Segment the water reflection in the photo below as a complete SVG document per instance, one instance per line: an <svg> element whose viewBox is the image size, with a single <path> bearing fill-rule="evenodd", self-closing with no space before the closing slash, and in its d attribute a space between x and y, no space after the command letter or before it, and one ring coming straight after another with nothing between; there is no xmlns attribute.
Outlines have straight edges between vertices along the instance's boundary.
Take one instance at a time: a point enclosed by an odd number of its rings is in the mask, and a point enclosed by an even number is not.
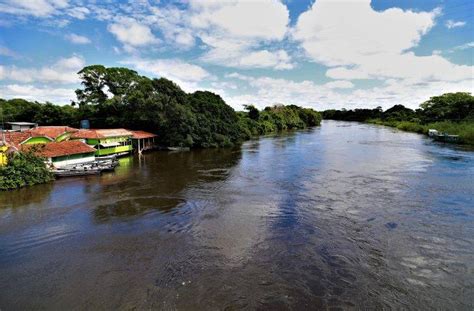
<svg viewBox="0 0 474 311"><path fill-rule="evenodd" d="M23 198L11 195L0 199L9 204L0 210L0 308L48 308L65 309L75 304L94 309L290 309L467 309L474 304L474 243L474 214L472 198L474 191L474 154L468 151L434 143L421 136L376 126L354 123L326 122L321 128L253 140L234 150L199 150L181 153L156 152L126 159L115 173L92 178L59 180L40 194L42 187L25 189Z"/></svg>
<svg viewBox="0 0 474 311"><path fill-rule="evenodd" d="M228 177L233 166L238 163L240 155L240 149L226 149L224 150L199 150L191 152L184 152L176 153L166 152L150 153L130 158L119 166L116 173L112 173L102 181L100 191L94 194L94 216L98 222L104 222L117 218L127 218L155 211L163 213L170 212L175 208L186 205L188 200L182 195L182 191L196 183L203 183L217 182Z"/></svg>
<svg viewBox="0 0 474 311"><path fill-rule="evenodd" d="M40 204L49 197L48 196L53 189L54 185L53 183L47 183L47 184L36 185L36 191L31 191L31 188L22 188L17 190L0 192L0 209L5 208L12 208L18 206L24 207L30 205L36 204Z"/></svg>

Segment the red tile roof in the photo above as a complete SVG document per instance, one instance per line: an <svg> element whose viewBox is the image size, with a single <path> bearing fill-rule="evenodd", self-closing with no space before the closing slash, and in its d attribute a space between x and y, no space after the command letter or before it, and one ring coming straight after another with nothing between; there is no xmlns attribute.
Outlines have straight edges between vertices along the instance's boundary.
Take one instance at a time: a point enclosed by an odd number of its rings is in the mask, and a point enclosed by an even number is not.
<svg viewBox="0 0 474 311"><path fill-rule="evenodd" d="M95 152L97 150L80 141L63 141L61 142L53 142L46 144L40 144L22 145L20 149L22 151L33 151L36 155L48 158L63 156L78 154L89 153Z"/></svg>
<svg viewBox="0 0 474 311"><path fill-rule="evenodd" d="M32 136L30 132L24 131L26 132L5 132L5 136L6 142L18 149L21 143L34 136ZM39 135L37 136L41 136L43 135Z"/></svg>
<svg viewBox="0 0 474 311"><path fill-rule="evenodd" d="M78 131L78 129L66 126L41 126L30 129L25 131L32 134L32 136L45 136L53 139L53 140L65 133L73 133Z"/></svg>
<svg viewBox="0 0 474 311"><path fill-rule="evenodd" d="M19 149L20 144L33 137L45 137L51 140L55 140L59 136L67 132L74 132L78 131L77 129L65 126L42 126L34 128L21 132L13 132L9 131L5 132L5 136L6 142L12 145L16 148Z"/></svg>
<svg viewBox="0 0 474 311"><path fill-rule="evenodd" d="M143 139L157 137L157 135L149 132L139 130L137 131L131 131L133 134L132 138L135 139Z"/></svg>
<svg viewBox="0 0 474 311"><path fill-rule="evenodd" d="M71 135L72 138L92 139L97 138L105 138L114 137L127 136L131 136L134 134L133 133L127 130L122 128L121 128L116 129L83 129L79 130Z"/></svg>

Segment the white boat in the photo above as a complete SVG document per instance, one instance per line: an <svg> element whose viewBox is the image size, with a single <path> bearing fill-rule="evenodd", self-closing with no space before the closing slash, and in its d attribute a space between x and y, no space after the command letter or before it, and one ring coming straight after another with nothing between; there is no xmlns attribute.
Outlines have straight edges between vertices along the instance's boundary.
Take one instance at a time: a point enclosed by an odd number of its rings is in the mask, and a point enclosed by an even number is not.
<svg viewBox="0 0 474 311"><path fill-rule="evenodd" d="M429 137L430 137L437 141L446 142L458 142L459 140L459 136L457 135L451 135L447 133L440 132L435 129L429 129L428 133Z"/></svg>

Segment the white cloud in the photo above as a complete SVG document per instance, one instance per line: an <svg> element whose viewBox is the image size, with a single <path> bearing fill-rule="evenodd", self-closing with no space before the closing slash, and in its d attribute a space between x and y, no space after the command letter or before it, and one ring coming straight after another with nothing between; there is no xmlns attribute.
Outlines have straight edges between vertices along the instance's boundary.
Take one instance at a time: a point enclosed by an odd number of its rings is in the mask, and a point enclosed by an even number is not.
<svg viewBox="0 0 474 311"><path fill-rule="evenodd" d="M84 36L79 35L72 33L71 34L67 34L65 37L67 40L75 44L87 44L91 43L90 39Z"/></svg>
<svg viewBox="0 0 474 311"><path fill-rule="evenodd" d="M189 24L195 35L206 45L207 51L201 58L205 62L231 67L244 68L263 68L290 69L294 67L292 60L286 51L273 45L272 48L262 48L263 44L279 42L283 40L287 34L289 19L289 13L287 7L279 1L275 0L249 1L234 0L221 2L215 1L198 1L190 0Z"/></svg>
<svg viewBox="0 0 474 311"><path fill-rule="evenodd" d="M465 65L455 65L439 55L421 56L417 56L412 52L408 52L400 55L392 54L383 54L373 55L370 62L365 62L352 68L348 67L337 67L329 69L326 74L329 77L335 79L375 79L400 78L415 81L458 81L473 78L473 67Z"/></svg>
<svg viewBox="0 0 474 311"><path fill-rule="evenodd" d="M326 87L330 89L349 89L354 87L354 85L352 82L343 80L335 80L337 81L332 81L325 84L323 85Z"/></svg>
<svg viewBox="0 0 474 311"><path fill-rule="evenodd" d="M453 50L464 50L472 48L474 48L474 41L473 41L457 46L453 47Z"/></svg>
<svg viewBox="0 0 474 311"><path fill-rule="evenodd" d="M37 17L47 17L57 13L57 10L62 9L68 7L68 0L7 0L0 4L0 12L18 15L31 15Z"/></svg>
<svg viewBox="0 0 474 311"><path fill-rule="evenodd" d="M225 101L235 109L241 110L243 105L251 103L261 108L277 103L294 104L319 110L334 108L346 108L350 109L364 107L373 108L380 106L386 109L396 104L402 104L411 108L416 108L432 96L448 92L473 91L473 83L467 80L459 82L430 82L417 84L401 79L388 79L383 86L360 89L353 89L351 93L338 93L335 86L351 87L349 84L341 83L349 81L335 81L320 85L310 81L297 82L286 79L276 79L268 77L260 77L256 78L239 74L231 74L226 76L248 82L249 86L257 91L249 93L242 92L236 96L224 96Z"/></svg>
<svg viewBox="0 0 474 311"><path fill-rule="evenodd" d="M157 43L158 40L153 34L148 26L137 21L131 18L122 18L117 22L109 25L108 29L118 40L124 44L124 47L134 48Z"/></svg>
<svg viewBox="0 0 474 311"><path fill-rule="evenodd" d="M453 53L457 51L461 51L469 49L474 48L474 41L470 41L472 42L467 42L467 43L452 47L452 48L443 51L441 50L434 50L433 53L434 55L438 55L447 54Z"/></svg>
<svg viewBox="0 0 474 311"><path fill-rule="evenodd" d="M310 9L300 15L293 33L294 38L299 41L309 57L315 61L329 66L346 65L353 65L365 62L375 55L386 54L399 54L408 49L416 46L420 39L434 24L434 19L438 12L423 12L417 13L394 8L379 12L373 10L370 5L371 0L347 1L317 0Z"/></svg>
<svg viewBox="0 0 474 311"><path fill-rule="evenodd" d="M183 10L178 9L174 7L166 7L162 8L154 7L150 8L152 14L145 17L144 21L161 32L168 43L178 46L180 48L188 49L195 45L195 38L192 29L189 27L188 14Z"/></svg>
<svg viewBox="0 0 474 311"><path fill-rule="evenodd" d="M463 27L466 25L466 22L462 21L458 21L448 20L447 22L446 20L445 26L449 29Z"/></svg>
<svg viewBox="0 0 474 311"><path fill-rule="evenodd" d="M86 17L90 12L90 10L86 7L74 7L69 9L68 8L67 13L68 15L78 19L81 20L85 19Z"/></svg>
<svg viewBox="0 0 474 311"><path fill-rule="evenodd" d="M73 88L59 88L54 86L52 87L38 87L31 85L7 84L9 85L0 85L0 92L4 98L10 99L11 98L22 98L27 100L38 101L43 102L48 101L52 102L56 104L68 104L71 100L75 99L75 94Z"/></svg>
<svg viewBox="0 0 474 311"><path fill-rule="evenodd" d="M308 11L300 15L293 33L293 37L300 42L307 55L311 60L330 67L326 74L329 78L338 79L376 79L399 78L406 79L413 82L426 81L458 81L466 79L472 79L472 66L465 66L453 64L439 55L423 56L418 56L407 50L417 46L422 36L428 32L435 24L435 18L441 13L437 9L430 12L420 12L406 11L396 8L392 8L381 12L373 10L370 4L371 0L348 1L317 0Z"/></svg>
<svg viewBox="0 0 474 311"><path fill-rule="evenodd" d="M253 50L239 49L241 48L237 43L235 47L231 45L227 47L221 45L219 48L215 48L204 55L201 59L206 62L224 65L230 67L243 68L241 69L252 68L273 68L279 70L290 69L295 68L290 56L283 50L272 51L264 50L251 51Z"/></svg>
<svg viewBox="0 0 474 311"><path fill-rule="evenodd" d="M246 75L245 75L235 72L224 75L227 78L238 79L244 81L250 81L252 78Z"/></svg>
<svg viewBox="0 0 474 311"><path fill-rule="evenodd" d="M81 56L74 56L67 58L62 58L50 66L45 66L41 68L21 68L14 66L0 66L1 70L4 74L0 74L0 79L12 81L16 81L26 83L36 82L45 83L51 83L51 82L68 84L69 83L77 83L79 80L77 74L78 71L84 67L85 63L84 59Z"/></svg>
<svg viewBox="0 0 474 311"><path fill-rule="evenodd" d="M286 33L289 20L289 12L285 5L279 1L275 0L245 1L232 0L228 1L209 1L191 0L190 3L192 9L196 12L191 18L191 24L194 28L221 32L231 37L252 39L275 40L282 40Z"/></svg>
<svg viewBox="0 0 474 311"><path fill-rule="evenodd" d="M19 57L17 53L6 47L2 46L0 46L0 54L1 56L5 56L13 58L17 58Z"/></svg>
<svg viewBox="0 0 474 311"><path fill-rule="evenodd" d="M211 80L214 79L209 72L199 66L176 59L148 59L134 58L121 62L122 64L129 65L140 71L150 74L154 77L164 77L173 81L179 85L184 90L188 92L192 92L199 89L198 82L207 79Z"/></svg>

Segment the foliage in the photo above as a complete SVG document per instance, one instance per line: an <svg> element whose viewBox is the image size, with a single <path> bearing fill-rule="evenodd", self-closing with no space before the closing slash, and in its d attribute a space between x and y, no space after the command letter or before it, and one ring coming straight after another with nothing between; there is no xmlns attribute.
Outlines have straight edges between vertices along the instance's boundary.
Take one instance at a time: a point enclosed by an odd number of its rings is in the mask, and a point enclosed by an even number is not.
<svg viewBox="0 0 474 311"><path fill-rule="evenodd" d="M20 99L0 100L0 106L5 112L5 119L9 121L32 121L44 125L63 125L78 126L81 119L89 119L92 128L106 128L121 127L152 132L158 134L158 143L167 146L182 146L204 148L212 147L231 146L253 136L282 130L303 128L320 124L321 116L318 112L292 105L268 107L263 111L259 111L254 105L246 106L246 112L235 112L219 95L209 92L199 91L192 93L186 93L175 83L165 78L151 79L140 75L135 71L125 68L107 68L101 65L93 65L83 68L79 73L82 87L76 90L77 100L70 106L57 106L49 103L43 104Z"/></svg>
<svg viewBox="0 0 474 311"><path fill-rule="evenodd" d="M171 146L183 146L207 148L211 147L230 146L255 135L281 130L319 125L321 118L318 113L310 109L305 109L295 106L285 106L268 108L261 112L253 106L246 106L247 112L235 112L220 96L210 92L198 91L190 94L186 93L177 85L171 81L164 78L150 80L148 77L139 76L135 71L124 68L108 68L98 65L86 67L79 72L82 82L83 88L75 91L78 97L79 113L82 117L90 120L95 127L126 127L132 129L142 129L156 133L160 144Z"/></svg>
<svg viewBox="0 0 474 311"><path fill-rule="evenodd" d="M320 125L321 119L321 115L317 112L311 109L303 108L293 105L286 106L282 105L276 105L272 107L266 107L263 111L259 111L258 115L258 119L255 119L256 114L254 112L251 118L250 116L255 107L247 108L248 112L239 112L239 122L243 139L247 139L254 136L271 133L278 131L297 129L302 129L307 127Z"/></svg>
<svg viewBox="0 0 474 311"><path fill-rule="evenodd" d="M423 102L420 106L423 110L423 120L428 122L436 121L451 120L474 119L474 98L470 93L464 92L459 92L455 93L447 93L440 96L431 97L429 101Z"/></svg>
<svg viewBox="0 0 474 311"><path fill-rule="evenodd" d="M0 99L0 109L3 113L3 118L7 121L13 122L14 121L25 121L37 123L43 125L54 125L63 124L74 125L78 124L78 111L70 106L59 106L48 102L44 104L27 101L23 99L14 99L8 100Z"/></svg>
<svg viewBox="0 0 474 311"><path fill-rule="evenodd" d="M457 93L448 93L438 96L432 97L427 101L421 104L419 109L415 111L402 105L396 105L384 111L379 107L372 109L362 109L348 110L344 109L338 110L329 110L323 111L323 118L328 119L352 121L360 121L362 122L373 119L380 119L384 121L410 121L425 124L430 122L443 121L451 121L474 120L474 98L470 93L462 92Z"/></svg>
<svg viewBox="0 0 474 311"><path fill-rule="evenodd" d="M9 156L8 164L4 167L0 167L0 190L9 190L48 182L54 179L53 175L47 168L42 158L40 158L34 155L33 150L30 152L13 154Z"/></svg>

